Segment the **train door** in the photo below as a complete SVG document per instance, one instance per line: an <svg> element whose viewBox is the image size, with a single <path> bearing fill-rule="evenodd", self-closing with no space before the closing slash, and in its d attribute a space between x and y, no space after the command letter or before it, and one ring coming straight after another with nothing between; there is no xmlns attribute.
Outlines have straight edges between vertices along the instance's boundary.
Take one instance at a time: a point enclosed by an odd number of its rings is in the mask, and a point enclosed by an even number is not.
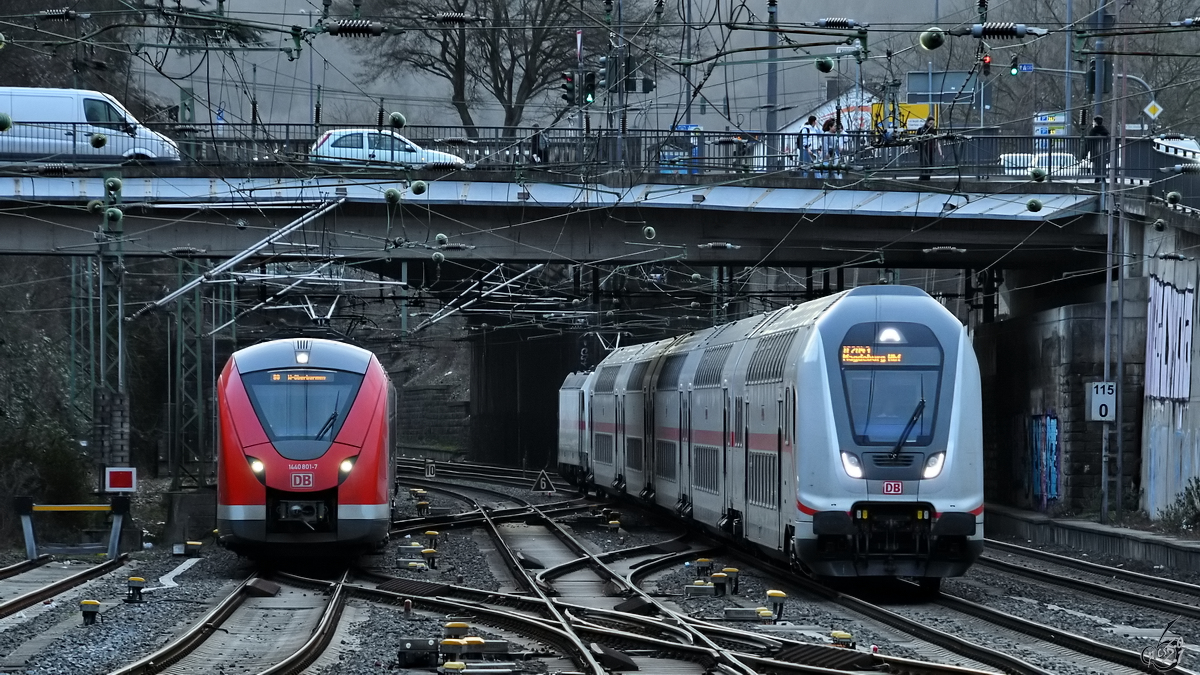
<svg viewBox="0 0 1200 675"><path fill-rule="evenodd" d="M613 487L620 492L624 481L625 461L627 432L626 427L625 401L626 395L622 393L614 396L616 410L614 414L615 421L614 440L614 468Z"/></svg>
<svg viewBox="0 0 1200 675"><path fill-rule="evenodd" d="M643 423L645 431L643 447L643 468L645 487L653 490L655 483L655 477L657 473L656 454L655 450L657 441L654 422L655 418L655 387L649 386L644 397L644 408Z"/></svg>
<svg viewBox="0 0 1200 675"><path fill-rule="evenodd" d="M680 443L677 461L679 462L680 506L680 513L686 517L691 514L690 502L694 495L692 484L691 459L692 452L691 433L691 392L680 389L679 393L680 401Z"/></svg>

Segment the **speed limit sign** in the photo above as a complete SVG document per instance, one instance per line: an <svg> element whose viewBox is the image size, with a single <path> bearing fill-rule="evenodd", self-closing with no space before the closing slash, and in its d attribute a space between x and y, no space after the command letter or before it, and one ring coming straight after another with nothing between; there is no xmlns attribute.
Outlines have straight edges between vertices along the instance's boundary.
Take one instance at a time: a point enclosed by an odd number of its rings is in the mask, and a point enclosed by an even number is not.
<svg viewBox="0 0 1200 675"><path fill-rule="evenodd" d="M1087 421L1113 422L1116 418L1116 387L1114 382L1094 382L1088 385L1087 394Z"/></svg>

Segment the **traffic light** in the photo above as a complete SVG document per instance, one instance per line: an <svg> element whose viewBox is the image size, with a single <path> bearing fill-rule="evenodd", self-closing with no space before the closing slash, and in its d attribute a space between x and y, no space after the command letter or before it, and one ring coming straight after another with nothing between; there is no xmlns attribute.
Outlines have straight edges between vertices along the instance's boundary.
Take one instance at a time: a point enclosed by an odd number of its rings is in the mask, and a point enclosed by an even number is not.
<svg viewBox="0 0 1200 675"><path fill-rule="evenodd" d="M561 97L569 106L577 105L577 95L575 77L574 72L564 71L561 75L563 82L561 86L564 92Z"/></svg>
<svg viewBox="0 0 1200 675"><path fill-rule="evenodd" d="M601 56L599 59L599 76L598 87L601 92L607 92L611 81L609 69L609 60L608 56Z"/></svg>
<svg viewBox="0 0 1200 675"><path fill-rule="evenodd" d="M632 55L626 55L624 61L624 88L626 92L637 92L636 71Z"/></svg>
<svg viewBox="0 0 1200 675"><path fill-rule="evenodd" d="M643 76L642 81L642 93L646 94L652 92L656 87L656 81L652 78L648 76Z"/></svg>
<svg viewBox="0 0 1200 675"><path fill-rule="evenodd" d="M982 73L984 77L989 76L991 72L991 68L992 58L989 54L984 54L981 59L982 67Z"/></svg>
<svg viewBox="0 0 1200 675"><path fill-rule="evenodd" d="M593 71L589 71L584 74L584 96L583 100L585 105L593 103L596 99L597 74Z"/></svg>
<svg viewBox="0 0 1200 675"><path fill-rule="evenodd" d="M1087 74L1085 81L1085 90L1088 95L1095 95L1096 73L1096 59L1094 58L1089 61ZM1107 94L1112 92L1113 74L1112 62L1106 59L1102 61L1103 75L1103 93Z"/></svg>
<svg viewBox="0 0 1200 675"><path fill-rule="evenodd" d="M1020 72L1019 69L1018 56L1015 54L1011 56L1010 67L1010 75L1015 76Z"/></svg>

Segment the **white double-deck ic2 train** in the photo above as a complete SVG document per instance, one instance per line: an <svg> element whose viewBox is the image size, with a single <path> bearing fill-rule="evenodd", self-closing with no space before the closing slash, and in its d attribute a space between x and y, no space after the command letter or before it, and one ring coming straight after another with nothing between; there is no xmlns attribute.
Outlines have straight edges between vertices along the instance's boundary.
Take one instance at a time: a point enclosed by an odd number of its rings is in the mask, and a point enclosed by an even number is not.
<svg viewBox="0 0 1200 675"><path fill-rule="evenodd" d="M963 325L921 289L872 285L674 338L616 349L591 372L570 374L560 389L559 471L565 476L611 493L635 495L823 576L900 576L921 578L923 586L936 588L942 577L963 575L983 548L983 497L980 375L977 360Z"/></svg>

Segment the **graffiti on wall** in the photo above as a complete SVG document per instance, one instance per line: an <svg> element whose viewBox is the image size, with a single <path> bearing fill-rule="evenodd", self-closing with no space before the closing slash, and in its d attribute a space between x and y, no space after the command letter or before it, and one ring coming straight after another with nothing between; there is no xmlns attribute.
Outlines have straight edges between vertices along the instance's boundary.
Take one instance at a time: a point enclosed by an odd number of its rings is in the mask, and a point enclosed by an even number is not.
<svg viewBox="0 0 1200 675"><path fill-rule="evenodd" d="M1057 416L1050 414L1030 416L1030 432L1029 441L1032 491L1035 504L1040 510L1045 510L1050 501L1059 498L1060 459L1059 452L1059 422Z"/></svg>
<svg viewBox="0 0 1200 675"><path fill-rule="evenodd" d="M1145 396L1149 398L1185 401L1190 398L1192 335L1192 322L1195 294L1194 289L1181 289L1152 275L1150 279L1147 330L1145 386Z"/></svg>

